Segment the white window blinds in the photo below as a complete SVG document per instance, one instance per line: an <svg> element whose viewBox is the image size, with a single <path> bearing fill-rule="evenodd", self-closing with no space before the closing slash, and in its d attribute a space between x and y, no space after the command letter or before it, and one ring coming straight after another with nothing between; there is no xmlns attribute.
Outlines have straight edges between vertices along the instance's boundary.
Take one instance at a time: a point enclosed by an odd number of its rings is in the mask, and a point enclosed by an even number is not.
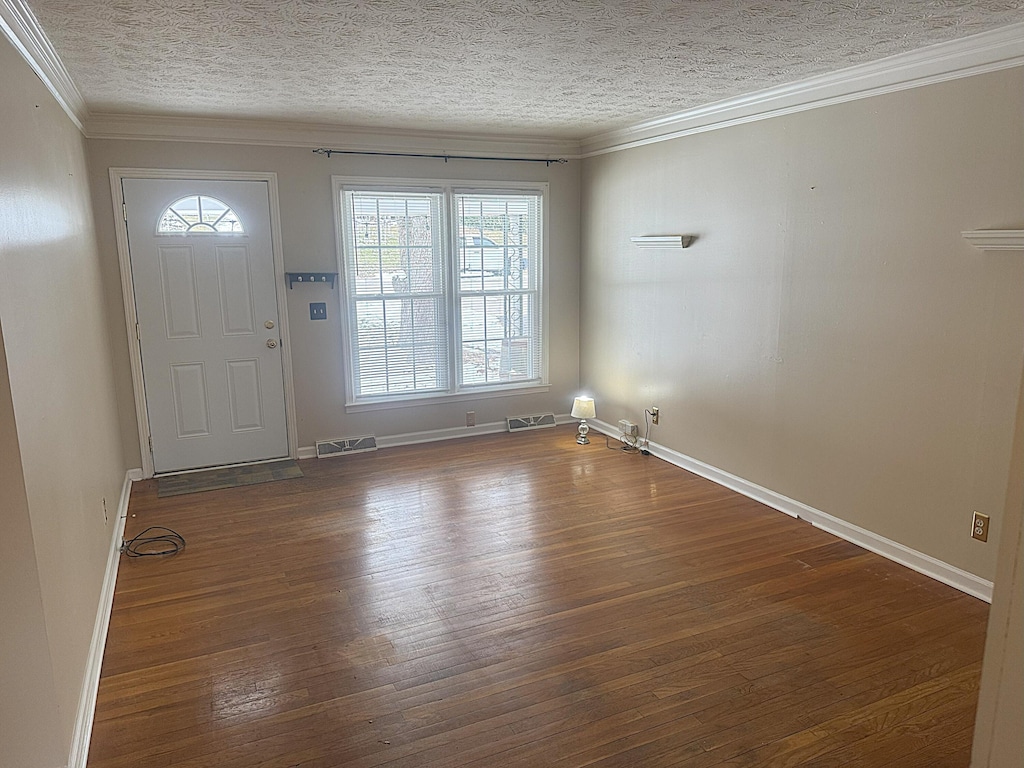
<svg viewBox="0 0 1024 768"><path fill-rule="evenodd" d="M361 403L519 387L544 382L541 281L543 232L541 191L485 191L431 187L376 190L370 186L340 185L350 382L350 402Z"/></svg>
<svg viewBox="0 0 1024 768"><path fill-rule="evenodd" d="M346 269L354 392L356 399L393 394L443 391L448 388L447 336L442 244L441 195L434 193L394 193L347 191L344 196L350 243Z"/></svg>
<svg viewBox="0 0 1024 768"><path fill-rule="evenodd" d="M460 382L463 387L485 386L505 382L539 381L541 377L541 324L539 294L540 243L540 196L535 194L466 194L456 194L456 218L458 234L458 262L460 266L458 285Z"/></svg>

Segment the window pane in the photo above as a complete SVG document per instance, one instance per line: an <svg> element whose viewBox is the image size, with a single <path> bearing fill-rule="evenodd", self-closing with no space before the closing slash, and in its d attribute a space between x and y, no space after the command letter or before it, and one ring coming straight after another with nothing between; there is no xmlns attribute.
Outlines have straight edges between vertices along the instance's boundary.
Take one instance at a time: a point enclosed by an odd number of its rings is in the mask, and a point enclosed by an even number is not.
<svg viewBox="0 0 1024 768"><path fill-rule="evenodd" d="M487 374L488 368L485 342L476 341L472 342L464 342L462 352L462 380L465 385L477 385L486 384L488 380Z"/></svg>
<svg viewBox="0 0 1024 768"><path fill-rule="evenodd" d="M377 301L359 301L356 305L357 331L360 347L367 347L384 344L384 327L383 302Z"/></svg>
<svg viewBox="0 0 1024 768"><path fill-rule="evenodd" d="M354 286L356 293L376 295L383 292L381 281L381 257L380 252L376 247L371 248L359 248L356 253L356 264L352 275L354 279Z"/></svg>
<svg viewBox="0 0 1024 768"><path fill-rule="evenodd" d="M507 382L538 380L542 378L541 330L538 295L541 260L540 195L528 194L460 194L457 200L458 251L456 260L459 267L459 326L461 345L462 386L492 385Z"/></svg>
<svg viewBox="0 0 1024 768"><path fill-rule="evenodd" d="M237 216L228 205L215 198L198 195L193 195L180 199L171 204L160 217L157 233L243 233L243 228Z"/></svg>
<svg viewBox="0 0 1024 768"><path fill-rule="evenodd" d="M447 389L446 318L444 307L440 194L404 194L346 191L343 197L347 241L346 256L347 287L354 318L352 333L354 391L356 398Z"/></svg>
<svg viewBox="0 0 1024 768"><path fill-rule="evenodd" d="M442 346L445 342L443 331L445 326L445 314L443 300L439 298L415 298L410 301L413 330L413 340L416 346L431 347Z"/></svg>
<svg viewBox="0 0 1024 768"><path fill-rule="evenodd" d="M409 281L408 290L413 293L433 293L441 290L441 273L439 260L435 258L435 253L432 247L409 247L406 251L405 263Z"/></svg>
<svg viewBox="0 0 1024 768"><path fill-rule="evenodd" d="M540 377L539 363L540 353L535 316L535 297L531 294L512 294L514 295L464 297L461 302L463 384L487 384L509 381L535 379Z"/></svg>
<svg viewBox="0 0 1024 768"><path fill-rule="evenodd" d="M445 193L439 187L389 191L350 188L342 190L343 257L348 306L353 398L357 400L483 387L543 380L540 279L542 272L542 195L536 191L511 191L507 193ZM457 371L458 381L449 379Z"/></svg>
<svg viewBox="0 0 1024 768"><path fill-rule="evenodd" d="M461 301L462 336L463 340L480 339L485 339L485 323L484 296L474 296L472 297L464 297Z"/></svg>

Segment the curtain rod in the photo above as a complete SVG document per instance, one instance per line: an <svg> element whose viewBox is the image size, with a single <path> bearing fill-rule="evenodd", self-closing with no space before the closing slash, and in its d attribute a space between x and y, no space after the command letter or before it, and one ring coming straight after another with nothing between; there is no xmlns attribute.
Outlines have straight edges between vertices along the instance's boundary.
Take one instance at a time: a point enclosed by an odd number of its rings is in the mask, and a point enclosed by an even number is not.
<svg viewBox="0 0 1024 768"><path fill-rule="evenodd" d="M532 162L545 163L548 167L552 164L565 164L569 161L565 158L548 159L534 158L508 157L494 157L440 154L407 153L401 152L373 151L339 150L320 147L311 151L317 154L326 155L329 159L332 154L379 156L437 159L443 159L446 163L452 159L521 162Z"/></svg>

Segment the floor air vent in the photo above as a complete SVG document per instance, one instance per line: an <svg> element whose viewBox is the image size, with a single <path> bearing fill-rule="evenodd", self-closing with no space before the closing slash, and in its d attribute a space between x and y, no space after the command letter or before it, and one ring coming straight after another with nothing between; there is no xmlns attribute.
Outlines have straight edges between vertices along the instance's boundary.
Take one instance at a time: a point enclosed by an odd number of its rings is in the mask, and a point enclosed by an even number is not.
<svg viewBox="0 0 1024 768"><path fill-rule="evenodd" d="M375 436L358 437L332 440L316 441L316 454L318 458L323 458L333 456L360 452L373 451L377 449Z"/></svg>
<svg viewBox="0 0 1024 768"><path fill-rule="evenodd" d="M556 426L555 417L553 413L515 417L507 418L508 432Z"/></svg>

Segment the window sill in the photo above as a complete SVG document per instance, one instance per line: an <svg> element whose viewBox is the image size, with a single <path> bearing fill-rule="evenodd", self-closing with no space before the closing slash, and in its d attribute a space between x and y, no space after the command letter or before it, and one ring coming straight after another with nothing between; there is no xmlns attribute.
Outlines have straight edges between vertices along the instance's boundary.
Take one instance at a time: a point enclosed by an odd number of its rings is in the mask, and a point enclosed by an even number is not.
<svg viewBox="0 0 1024 768"><path fill-rule="evenodd" d="M349 413L384 410L469 401L486 400L490 399L548 392L550 388L550 384L528 384L520 386L515 386L477 391L467 391L453 393L406 396L399 399L393 399L370 402L350 402L345 404L345 411Z"/></svg>

